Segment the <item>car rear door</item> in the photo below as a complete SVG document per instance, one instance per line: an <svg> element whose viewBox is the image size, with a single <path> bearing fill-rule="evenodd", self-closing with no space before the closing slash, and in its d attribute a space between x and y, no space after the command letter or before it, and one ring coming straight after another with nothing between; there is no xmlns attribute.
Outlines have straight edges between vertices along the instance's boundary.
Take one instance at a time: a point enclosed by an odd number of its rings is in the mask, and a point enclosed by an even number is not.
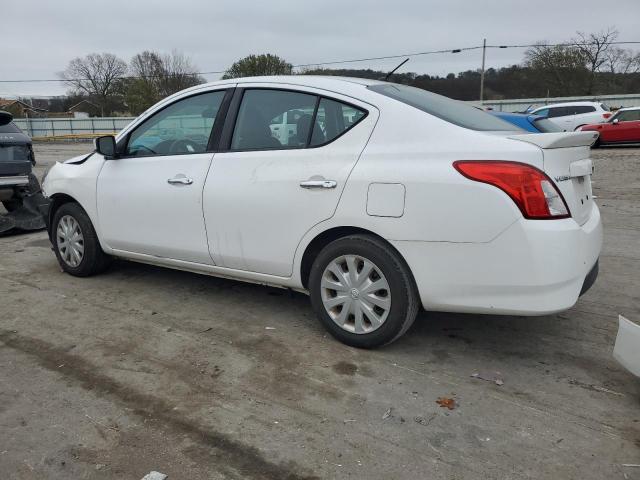
<svg viewBox="0 0 640 480"><path fill-rule="evenodd" d="M204 214L211 254L216 264L229 268L287 277L292 275L293 261L298 244L308 230L333 215L348 177L366 144L379 116L375 107L344 96L306 87L281 85L276 88L273 83L250 83L236 90L222 135L220 150L215 156L207 178L203 196ZM290 130L287 138L273 129L285 113Z"/></svg>
<svg viewBox="0 0 640 480"><path fill-rule="evenodd" d="M216 125L221 125L225 95L230 99L225 90L216 90L182 98L158 111L133 129L122 142L120 159L106 161L97 179L97 208L102 241L122 255L139 254L162 258L207 264L213 263L209 253L202 208L202 191L212 158L212 136Z"/></svg>

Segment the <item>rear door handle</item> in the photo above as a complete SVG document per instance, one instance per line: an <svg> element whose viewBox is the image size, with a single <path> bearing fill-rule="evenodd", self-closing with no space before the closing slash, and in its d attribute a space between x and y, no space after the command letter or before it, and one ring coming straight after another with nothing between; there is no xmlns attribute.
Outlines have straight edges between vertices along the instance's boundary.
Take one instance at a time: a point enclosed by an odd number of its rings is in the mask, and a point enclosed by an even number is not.
<svg viewBox="0 0 640 480"><path fill-rule="evenodd" d="M307 189L331 189L337 187L337 182L333 180L308 180L300 182L300 187Z"/></svg>
<svg viewBox="0 0 640 480"><path fill-rule="evenodd" d="M169 184L176 185L189 185L193 184L193 179L189 178L184 175L180 174L181 175L177 175L173 178L168 179L167 181Z"/></svg>

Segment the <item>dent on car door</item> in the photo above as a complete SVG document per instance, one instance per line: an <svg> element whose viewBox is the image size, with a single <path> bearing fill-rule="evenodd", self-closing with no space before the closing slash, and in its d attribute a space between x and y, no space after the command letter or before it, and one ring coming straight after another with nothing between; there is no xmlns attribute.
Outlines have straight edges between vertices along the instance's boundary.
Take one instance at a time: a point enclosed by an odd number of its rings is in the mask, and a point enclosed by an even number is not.
<svg viewBox="0 0 640 480"><path fill-rule="evenodd" d="M295 251L304 234L316 224L332 216L350 172L367 142L377 117L375 108L343 99L338 95L334 98L324 97L310 89L294 91L263 87L258 84L236 92L235 109L230 109L221 144L221 151L216 154L206 182L203 199L205 219L209 237L211 253L216 263L225 267L286 277L291 275ZM283 115L287 117L286 135L272 127L280 124Z"/></svg>
<svg viewBox="0 0 640 480"><path fill-rule="evenodd" d="M225 91L220 90L195 95L177 100L146 119L129 133L123 143L120 158L105 162L98 179L97 200L98 214L103 240L110 247L125 254L141 254L155 257L211 264L202 212L202 190L212 157L211 137L216 125L220 122Z"/></svg>

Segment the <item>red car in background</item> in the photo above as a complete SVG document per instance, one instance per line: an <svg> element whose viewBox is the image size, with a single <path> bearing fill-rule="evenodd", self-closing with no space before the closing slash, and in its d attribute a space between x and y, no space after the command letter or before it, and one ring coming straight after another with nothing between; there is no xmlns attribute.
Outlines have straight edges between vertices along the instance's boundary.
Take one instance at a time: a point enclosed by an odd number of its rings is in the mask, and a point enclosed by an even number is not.
<svg viewBox="0 0 640 480"><path fill-rule="evenodd" d="M586 125L580 128L581 131L596 131L600 133L599 138L594 145L594 147L602 145L633 143L640 143L640 107L629 107L620 109L604 123Z"/></svg>

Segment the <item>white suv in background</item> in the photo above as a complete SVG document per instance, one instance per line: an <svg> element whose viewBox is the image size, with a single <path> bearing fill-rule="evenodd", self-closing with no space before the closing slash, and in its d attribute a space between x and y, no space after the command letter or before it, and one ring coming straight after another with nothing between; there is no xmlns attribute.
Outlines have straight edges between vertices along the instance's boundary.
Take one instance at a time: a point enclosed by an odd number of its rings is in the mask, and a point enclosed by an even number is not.
<svg viewBox="0 0 640 480"><path fill-rule="evenodd" d="M601 123L607 120L611 115L609 107L603 103L597 102L585 102L572 102L548 105L542 106L534 109L529 113L546 117L565 131L573 131L586 124Z"/></svg>

